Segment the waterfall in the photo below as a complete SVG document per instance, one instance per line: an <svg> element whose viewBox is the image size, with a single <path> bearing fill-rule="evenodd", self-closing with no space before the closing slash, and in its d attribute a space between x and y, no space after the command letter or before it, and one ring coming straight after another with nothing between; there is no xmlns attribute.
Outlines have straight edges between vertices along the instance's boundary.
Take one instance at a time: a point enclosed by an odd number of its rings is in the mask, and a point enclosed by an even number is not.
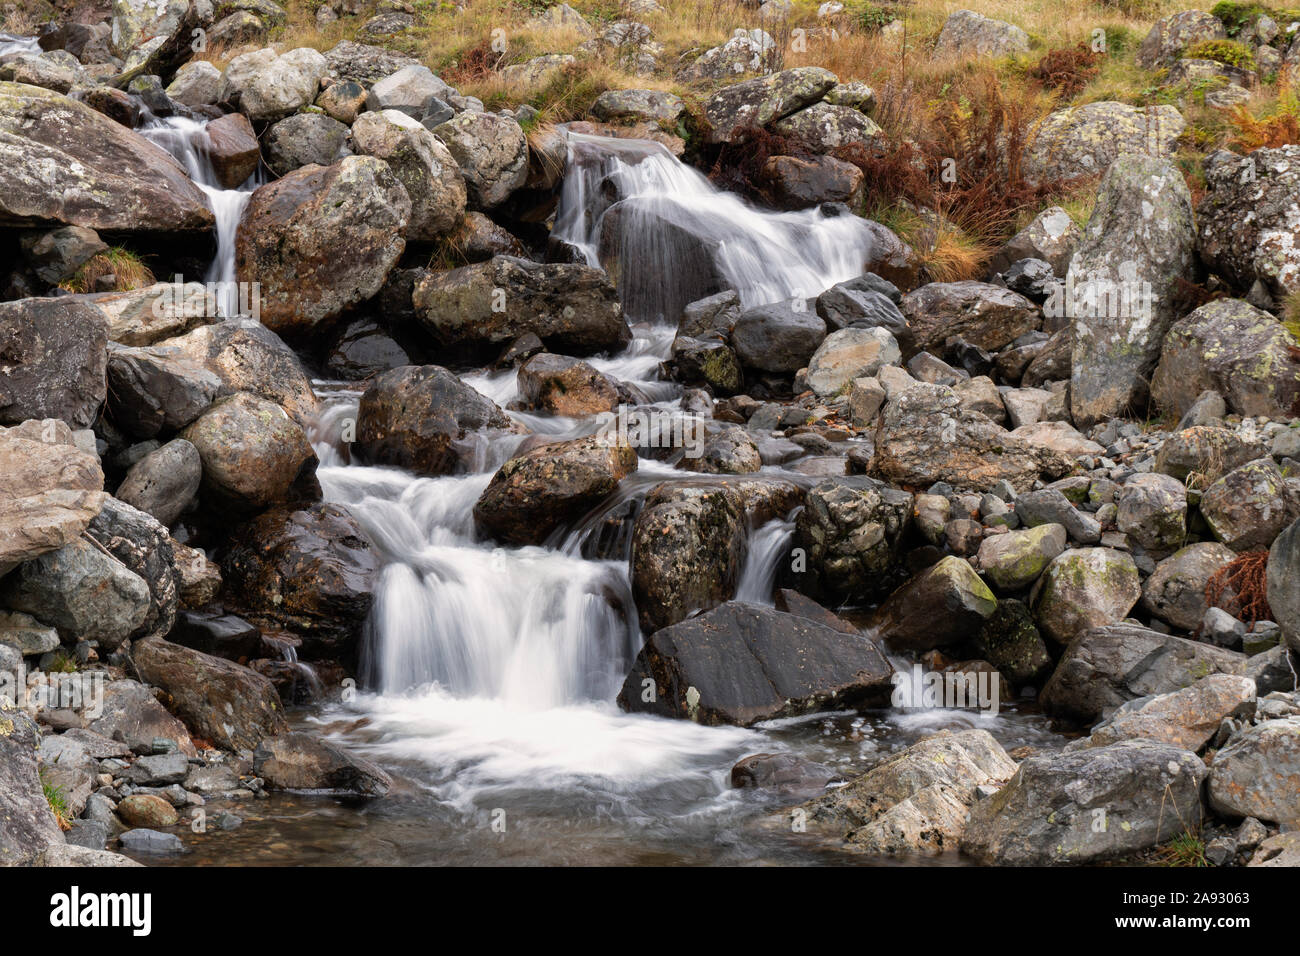
<svg viewBox="0 0 1300 956"><path fill-rule="evenodd" d="M789 552L789 543L794 530L794 521L774 519L751 533L748 558L737 587L736 600L771 606L773 602L773 592L780 563Z"/></svg>
<svg viewBox="0 0 1300 956"><path fill-rule="evenodd" d="M570 133L568 166L552 236L576 250L589 265L604 267L614 275L626 312L632 319L665 321L675 325L682 307L694 300L727 289L735 289L744 307L815 295L834 284L861 275L875 240L866 222L850 214L831 214L820 208L791 212L758 210L736 195L716 189L702 174L679 161L663 145L643 140L617 139Z"/></svg>
<svg viewBox="0 0 1300 956"><path fill-rule="evenodd" d="M41 51L37 37L17 37L6 34L0 32L0 59L12 54L20 54L24 53L39 54Z"/></svg>
<svg viewBox="0 0 1300 956"><path fill-rule="evenodd" d="M180 116L158 117L149 114L139 132L175 157L184 167L191 180L204 192L215 219L218 250L203 281L216 291L218 314L228 317L242 314L241 306L246 306L249 300L247 296L241 301L235 269L235 239L238 226L251 194L262 183L260 170L236 189L226 189L221 185L207 151L206 122Z"/></svg>

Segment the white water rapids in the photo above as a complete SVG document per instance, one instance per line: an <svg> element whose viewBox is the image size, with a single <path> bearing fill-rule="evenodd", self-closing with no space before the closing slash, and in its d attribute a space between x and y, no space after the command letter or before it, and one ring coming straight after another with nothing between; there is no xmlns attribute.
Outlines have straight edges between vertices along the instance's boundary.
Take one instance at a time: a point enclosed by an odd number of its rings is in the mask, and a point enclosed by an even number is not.
<svg viewBox="0 0 1300 956"><path fill-rule="evenodd" d="M387 559L379 580L363 652L363 693L348 703L323 706L310 718L321 729L418 782L427 801L415 812L385 800L397 844L412 843L415 863L460 845L467 860L492 859L457 820L477 820L497 807L535 823L533 858L563 858L552 845L556 833L590 825L585 845L623 854L656 837L675 855L681 845L710 847L733 822L753 815L755 796L729 788L728 769L742 755L793 748L850 769L874 761L880 751L942 726L972 726L977 718L961 711L913 715L820 715L758 729L716 728L622 712L613 701L642 640L629 582L627 540L601 538L605 516L635 504L654 483L693 475L647 458L605 506L540 547L504 547L476 539L471 510L493 474L516 450L522 437L482 438L472 473L430 479L395 469L352 465L336 442L342 418L356 418L357 387L320 382L325 408L313 437L321 462L319 477L327 499L348 507ZM748 305L812 294L860 274L871 237L852 216L761 212L724 193L655 144L582 136L575 138L554 232L600 266L601 232L621 237L619 275L653 274L664 287L662 303L695 296L697 275L674 272L674 263L703 241L721 280ZM143 133L178 157L205 191L217 214L220 242L210 281L233 281L233 235L251 188L221 190L203 153L203 124L170 117L150 121ZM633 385L658 410L678 411L681 389L656 374L674 338L676 313L631 301L635 339L624 353L589 359L599 369ZM794 524L787 518L753 530L739 597L767 604ZM559 439L590 433L595 422L512 412L529 430ZM514 372L466 371L462 379L503 406L518 395ZM450 823L428 847L406 831L406 812Z"/></svg>

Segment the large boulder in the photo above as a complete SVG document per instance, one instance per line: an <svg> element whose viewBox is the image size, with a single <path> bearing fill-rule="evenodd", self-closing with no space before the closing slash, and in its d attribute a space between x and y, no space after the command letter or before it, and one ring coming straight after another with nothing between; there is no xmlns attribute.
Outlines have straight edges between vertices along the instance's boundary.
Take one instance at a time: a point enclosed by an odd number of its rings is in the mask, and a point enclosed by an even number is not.
<svg viewBox="0 0 1300 956"><path fill-rule="evenodd" d="M525 407L563 416L580 417L616 410L620 401L618 383L588 363L574 358L542 352L526 361L516 373L520 400Z"/></svg>
<svg viewBox="0 0 1300 956"><path fill-rule="evenodd" d="M1179 417L1186 413L1203 390L1216 390L1235 413L1282 419L1292 418L1300 408L1300 361L1290 352L1295 342L1281 322L1268 313L1238 299L1219 299L1204 305L1172 325L1166 334L1159 362L1151 381L1151 395L1160 407Z"/></svg>
<svg viewBox="0 0 1300 956"><path fill-rule="evenodd" d="M872 376L884 365L897 364L902 356L895 337L886 329L878 326L873 328L846 328L833 332L824 339L808 361L807 384L818 396L824 398L838 395L845 390L854 379Z"/></svg>
<svg viewBox="0 0 1300 956"><path fill-rule="evenodd" d="M1211 576L1235 557L1235 553L1229 548L1217 542L1198 542L1180 549L1159 562L1143 586L1142 606L1150 614L1181 630L1194 631L1199 628L1207 610L1205 595L1206 586Z"/></svg>
<svg viewBox="0 0 1300 956"><path fill-rule="evenodd" d="M1300 188L1300 145L1288 145L1254 150L1245 156L1217 153L1214 162L1207 164L1207 193L1197 209L1200 232L1199 252L1207 267L1245 291L1258 281L1278 302L1300 289L1300 212L1293 199Z"/></svg>
<svg viewBox="0 0 1300 956"><path fill-rule="evenodd" d="M988 56L997 57L1029 52L1029 37L1024 30L1010 23L990 18L970 10L958 10L947 16L933 50L935 56Z"/></svg>
<svg viewBox="0 0 1300 956"><path fill-rule="evenodd" d="M1041 322L1041 312L1031 301L1005 288L974 281L930 283L904 296L900 307L909 322L916 350L942 353L948 340L957 337L988 351L999 350L1021 336L1038 328Z"/></svg>
<svg viewBox="0 0 1300 956"><path fill-rule="evenodd" d="M230 602L256 622L294 633L303 639L298 653L306 659L351 659L370 609L382 558L364 530L348 512L332 504L315 504L300 508L274 508L237 527L231 536L221 564Z"/></svg>
<svg viewBox="0 0 1300 956"><path fill-rule="evenodd" d="M105 738L119 742L136 754L151 754L155 740L164 739L176 741L179 752L187 756L196 756L197 750L185 725L168 711L159 701L154 690L135 680L112 680L104 686L102 699L96 713L85 715L91 731Z"/></svg>
<svg viewBox="0 0 1300 956"><path fill-rule="evenodd" d="M475 524L480 533L496 540L514 544L541 544L558 528L579 519L614 491L621 479L637 469L636 451L629 446L593 436L537 446L507 461L496 473L474 507Z"/></svg>
<svg viewBox="0 0 1300 956"><path fill-rule="evenodd" d="M108 341L128 346L144 346L191 331L201 325L219 321L218 298L214 290L201 283L173 283L159 282L138 289L78 295L70 298L95 306L108 319Z"/></svg>
<svg viewBox="0 0 1300 956"><path fill-rule="evenodd" d="M732 346L745 368L768 373L790 375L807 366L813 355L826 337L826 323L800 299L755 307L744 311L737 320L731 336Z"/></svg>
<svg viewBox="0 0 1300 956"><path fill-rule="evenodd" d="M1180 170L1171 161L1139 154L1125 154L1117 158L1105 175L1083 239L1072 258L1066 282L1066 314L1072 322L1070 409L1074 423L1082 427L1143 407L1150 375L1160 356L1164 335L1176 317L1176 280L1192 278L1195 260L1195 230L1190 193Z"/></svg>
<svg viewBox="0 0 1300 956"><path fill-rule="evenodd" d="M704 120L707 125L706 139L712 143L728 143L742 135L745 129L766 126L818 101L837 84L838 80L830 71L816 67L801 67L741 82L723 88L708 98L704 105Z"/></svg>
<svg viewBox="0 0 1300 956"><path fill-rule="evenodd" d="M212 230L215 219L201 190L189 178L180 164L161 148L104 115L72 99L47 90L21 84L0 82L0 226L36 227L62 224L77 225L108 232L200 233Z"/></svg>
<svg viewBox="0 0 1300 956"><path fill-rule="evenodd" d="M0 425L14 425L30 419L62 419L75 428L85 428L93 424L105 399L107 387L107 323L102 313L88 304L66 297L49 299L24 299L0 304Z"/></svg>
<svg viewBox="0 0 1300 956"><path fill-rule="evenodd" d="M384 161L370 156L352 156L328 167L306 166L258 189L250 198L236 235L236 270L240 281L260 283L260 321L276 332L304 333L376 294L405 247L405 230L411 214L411 202L404 187Z"/></svg>
<svg viewBox="0 0 1300 956"><path fill-rule="evenodd" d="M162 689L169 709L184 721L191 731L223 750L235 751L253 750L266 738L288 731L279 696L269 680L249 668L162 640L137 641L132 647L131 660L139 679Z"/></svg>
<svg viewBox="0 0 1300 956"><path fill-rule="evenodd" d="M149 596L149 608L144 620L138 628L129 635L133 640L167 635L175 622L179 602L181 577L169 530L153 517L113 497L108 497L100 513L91 522L87 532L99 545L146 583Z"/></svg>
<svg viewBox="0 0 1300 956"><path fill-rule="evenodd" d="M1204 488L1240 466L1269 455L1269 445L1256 437L1240 434L1234 428L1212 425L1197 425L1174 432L1159 445L1154 465L1157 472L1171 476L1185 483L1194 481Z"/></svg>
<svg viewBox="0 0 1300 956"><path fill-rule="evenodd" d="M1296 521L1278 536L1271 546L1267 567L1267 598L1271 609L1293 654L1300 660L1300 588L1295 587L1300 578L1300 521Z"/></svg>
<svg viewBox="0 0 1300 956"><path fill-rule="evenodd" d="M888 591L898 568L900 543L912 515L912 495L864 476L828 478L807 491L805 508L797 516L792 558L796 562L791 575L802 592L829 601L868 600Z"/></svg>
<svg viewBox="0 0 1300 956"><path fill-rule="evenodd" d="M202 460L196 448L186 440L177 438L148 453L132 466L117 489L116 496L119 500L150 515L167 528L172 526L194 501L198 493L202 476Z"/></svg>
<svg viewBox="0 0 1300 956"><path fill-rule="evenodd" d="M878 647L866 637L848 634L803 617L742 602L729 602L705 614L662 629L649 637L634 661L617 700L624 709L690 720L707 725L731 724L745 727L764 720L823 710L879 706L889 698L892 669Z"/></svg>
<svg viewBox="0 0 1300 956"><path fill-rule="evenodd" d="M1118 530L1130 536L1148 552L1166 552L1182 544L1187 535L1187 491L1182 482L1157 472L1133 475L1122 487L1116 497Z"/></svg>
<svg viewBox="0 0 1300 956"><path fill-rule="evenodd" d="M282 502L320 497L315 475L317 456L304 431L281 407L247 393L240 392L215 403L180 434L197 449L203 465L202 495L206 504L218 509L227 508L239 512L254 512Z"/></svg>
<svg viewBox="0 0 1300 956"><path fill-rule="evenodd" d="M385 160L408 193L412 206L405 236L411 241L431 241L451 231L464 215L466 200L466 185L456 161L443 143L413 118L396 110L362 113L351 127L352 142L357 152Z"/></svg>
<svg viewBox="0 0 1300 956"><path fill-rule="evenodd" d="M1015 437L980 413L963 408L959 398L949 387L920 383L905 389L887 402L875 436L876 454L870 465L871 474L892 483L923 487L942 480L958 487L986 490L1001 480L1009 481L1018 491L1026 491L1040 478L1056 479L1070 470L1073 464L1058 453Z"/></svg>
<svg viewBox="0 0 1300 956"><path fill-rule="evenodd" d="M383 796L391 789L392 781L387 773L371 762L353 755L334 744L307 734L294 732L281 734L263 739L254 752L252 769L273 790L331 791L377 797Z"/></svg>
<svg viewBox="0 0 1300 956"><path fill-rule="evenodd" d="M464 176L469 206L475 209L486 210L498 207L528 180L528 139L514 118L492 113L466 111L434 128L433 134L444 143Z"/></svg>
<svg viewBox="0 0 1300 956"><path fill-rule="evenodd" d="M733 598L747 552L747 532L742 495L724 484L700 482L683 483L671 482L652 487L633 525L630 568L632 585L642 629L648 633L681 621L695 612L712 608Z"/></svg>
<svg viewBox="0 0 1300 956"><path fill-rule="evenodd" d="M1173 66L1188 48L1204 41L1223 39L1227 36L1224 24L1218 17L1200 10L1187 10L1166 17L1156 22L1140 45L1136 58L1138 66L1147 70Z"/></svg>
<svg viewBox="0 0 1300 956"><path fill-rule="evenodd" d="M66 423L54 420L33 420L11 428L0 428L0 576L17 564L61 548L78 538L104 504L103 473L97 456L78 448Z"/></svg>
<svg viewBox="0 0 1300 956"><path fill-rule="evenodd" d="M223 392L223 382L218 374L181 348L165 342L157 346L139 348L111 345L108 354L108 402L105 416L119 431L136 438L149 439L163 432L172 433L187 426L206 410Z"/></svg>
<svg viewBox="0 0 1300 956"><path fill-rule="evenodd" d="M349 128L344 124L328 116L312 113L297 113L275 123L265 135L266 163L276 175L281 176L307 165L330 166L338 158L351 152L347 147ZM246 121L242 114L228 114ZM366 149L357 151L370 154Z"/></svg>
<svg viewBox="0 0 1300 956"><path fill-rule="evenodd" d="M109 36L109 50L124 61L116 82L123 85L127 79L143 74L158 75L171 72L193 55L195 38L202 29L212 27L213 11L211 4L181 0L114 0Z"/></svg>
<svg viewBox="0 0 1300 956"><path fill-rule="evenodd" d="M498 406L440 366L404 366L376 376L360 399L355 450L362 459L376 464L397 466L432 475L450 474L462 466L465 440L482 429L513 429L513 423Z"/></svg>
<svg viewBox="0 0 1300 956"><path fill-rule="evenodd" d="M1017 766L986 730L969 729L955 732L944 730L886 758L867 772L846 784L801 805L810 826L836 829L853 848L872 854L903 855L915 852L941 853L955 849L965 828L969 807L976 797L977 788L999 786L1014 774Z"/></svg>
<svg viewBox="0 0 1300 956"><path fill-rule="evenodd" d="M995 253L988 266L990 273L1002 273L1014 264L1025 259L1036 259L1047 262L1056 276L1065 278L1071 259L1083 233L1068 212L1057 205L1041 211L1028 225L1009 240Z"/></svg>
<svg viewBox="0 0 1300 956"><path fill-rule="evenodd" d="M1129 740L1098 748L1031 757L1023 762L1009 783L994 795L974 804L961 844L962 850L984 863L1026 866L1093 862L1124 857L1166 842L1187 831L1196 832L1205 816L1200 787L1209 771L1195 753L1171 745L1142 740Z"/></svg>
<svg viewBox="0 0 1300 956"><path fill-rule="evenodd" d="M417 67L421 65L417 59L382 46L369 45L345 40L324 52L330 77L337 81L353 81L370 86L409 67Z"/></svg>
<svg viewBox="0 0 1300 956"><path fill-rule="evenodd" d="M581 355L620 350L631 341L631 334L611 282L602 270L578 264L543 264L500 254L487 261L444 272L427 272L415 283L413 305L422 324L442 346L497 351L529 331L538 336L549 349L564 354Z"/></svg>
<svg viewBox="0 0 1300 956"><path fill-rule="evenodd" d="M1123 153L1140 153L1155 157L1169 157L1186 124L1178 110L1172 105L1157 105L1141 108L1113 101L1102 101L1056 111L1048 115L1039 126L1024 160L1026 179L1035 184L1101 174Z"/></svg>
<svg viewBox="0 0 1300 956"><path fill-rule="evenodd" d="M1296 515L1289 509L1286 480L1270 456L1250 462L1230 472L1206 489L1201 498L1200 509L1210 530L1219 541L1238 552L1267 548Z"/></svg>
<svg viewBox="0 0 1300 956"><path fill-rule="evenodd" d="M40 730L33 719L18 710L0 710L0 791L4 796L3 807L0 811L0 865L9 866L20 864L36 855L50 845L64 843L64 836L51 811L43 789L37 766L37 750L40 740Z"/></svg>
<svg viewBox="0 0 1300 956"><path fill-rule="evenodd" d="M103 649L111 650L144 626L153 608L148 584L119 560L83 536L56 551L51 551L20 565L6 577L0 587L0 597L5 607L29 613L57 629L64 642L71 645L84 640L96 640Z"/></svg>
<svg viewBox="0 0 1300 956"><path fill-rule="evenodd" d="M843 203L855 209L861 201L864 179L862 171L851 163L829 156L806 158L782 155L769 158L762 168L762 176L774 206L781 209L796 210L820 205L824 203Z"/></svg>
<svg viewBox="0 0 1300 956"><path fill-rule="evenodd" d="M1215 755L1210 767L1209 794L1210 805L1219 814L1233 818L1252 817L1261 820L1292 825L1300 821L1300 800L1297 796L1297 781L1300 777L1300 717L1290 717L1266 721L1235 736Z"/></svg>
<svg viewBox="0 0 1300 956"><path fill-rule="evenodd" d="M1102 723L1093 728L1083 746L1098 747L1128 739L1146 739L1174 745L1182 749L1199 752L1214 738L1224 720L1233 717L1250 717L1255 707L1256 688L1253 680L1244 676L1214 673L1183 689L1135 699L1124 703Z"/></svg>
<svg viewBox="0 0 1300 956"><path fill-rule="evenodd" d="M1123 551L1098 547L1069 550L1062 553L1049 564L1035 593L1033 608L1037 623L1044 635L1060 644L1067 644L1090 629L1118 622L1125 618L1141 596L1140 577L1132 557Z"/></svg>
<svg viewBox="0 0 1300 956"><path fill-rule="evenodd" d="M977 560L981 573L1001 592L1012 592L1027 588L1035 582L1052 561L1064 551L1068 538L1066 530L1061 524L1045 523L1023 530L1016 530L987 537L980 544Z"/></svg>
<svg viewBox="0 0 1300 956"><path fill-rule="evenodd" d="M974 637L997 607L996 598L965 559L949 555L915 576L891 595L876 611L871 620L871 630L896 650L923 651L956 644Z"/></svg>
<svg viewBox="0 0 1300 956"><path fill-rule="evenodd" d="M210 162L221 186L227 189L237 189L256 172L262 160L261 149L256 134L249 119L240 113L230 113L209 122L204 129L205 136L203 150ZM268 154L275 142L275 127L268 137ZM283 173L297 167L285 167L276 171Z"/></svg>
<svg viewBox="0 0 1300 956"><path fill-rule="evenodd" d="M881 127L860 111L849 106L819 102L804 108L772 124L772 131L779 135L792 139L816 153L825 153L854 144L866 145L882 134Z"/></svg>
<svg viewBox="0 0 1300 956"><path fill-rule="evenodd" d="M309 48L294 49L279 56L270 47L234 57L225 68L219 95L222 101L234 104L252 122L277 121L314 102L321 78L330 71L326 59L320 52Z"/></svg>
<svg viewBox="0 0 1300 956"><path fill-rule="evenodd" d="M1039 698L1047 713L1090 724L1112 713L1121 705L1136 698L1177 691L1210 674L1242 674L1246 658L1242 654L1206 644L1164 634L1133 624L1117 624L1085 631L1071 642Z"/></svg>

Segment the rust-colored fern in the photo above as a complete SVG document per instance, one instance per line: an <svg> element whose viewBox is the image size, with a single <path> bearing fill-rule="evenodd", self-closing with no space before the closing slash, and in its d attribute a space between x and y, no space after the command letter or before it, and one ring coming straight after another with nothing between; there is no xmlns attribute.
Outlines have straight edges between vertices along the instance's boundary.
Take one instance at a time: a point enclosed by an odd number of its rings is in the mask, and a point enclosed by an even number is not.
<svg viewBox="0 0 1300 956"><path fill-rule="evenodd" d="M1259 620L1272 620L1272 612L1267 599L1267 585L1266 572L1268 557L1268 551L1242 553L1212 574L1205 587L1205 599L1208 606L1220 608L1250 626Z"/></svg>

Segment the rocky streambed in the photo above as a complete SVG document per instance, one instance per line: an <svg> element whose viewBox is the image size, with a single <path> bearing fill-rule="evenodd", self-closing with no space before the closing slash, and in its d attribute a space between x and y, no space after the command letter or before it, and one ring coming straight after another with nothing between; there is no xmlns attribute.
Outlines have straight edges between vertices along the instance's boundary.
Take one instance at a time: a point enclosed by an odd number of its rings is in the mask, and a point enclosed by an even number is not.
<svg viewBox="0 0 1300 956"><path fill-rule="evenodd" d="M1086 230L1059 208L1044 209L997 253L983 281L933 282L898 235L857 213L831 151L847 139L882 150L869 93L815 66L774 72L703 92L700 120L659 90L609 90L586 122L537 129L529 106L490 112L409 57L366 45L240 51L220 70L180 44L206 5L122 3L110 36L88 26L0 46L0 240L12 253L0 313L0 794L0 863L889 863L1067 864L1150 859L1181 837L1215 865L1294 863L1300 726L1295 654L1300 648L1300 360L1279 312L1292 267L1273 268L1295 147L1213 158L1200 214L1175 163L1092 128L1129 129L1108 110L1055 118L1104 171ZM757 126L800 137L815 158L789 164L786 209L758 209L708 181L669 127L690 132L694 148L744 144ZM85 267L110 253L101 235L145 252L177 282L134 283L118 265L89 280ZM1269 228L1236 237L1257 254L1230 255L1221 236L1259 208ZM1219 295L1193 305L1178 290L1209 273ZM1243 162L1260 192L1238 189Z"/></svg>

